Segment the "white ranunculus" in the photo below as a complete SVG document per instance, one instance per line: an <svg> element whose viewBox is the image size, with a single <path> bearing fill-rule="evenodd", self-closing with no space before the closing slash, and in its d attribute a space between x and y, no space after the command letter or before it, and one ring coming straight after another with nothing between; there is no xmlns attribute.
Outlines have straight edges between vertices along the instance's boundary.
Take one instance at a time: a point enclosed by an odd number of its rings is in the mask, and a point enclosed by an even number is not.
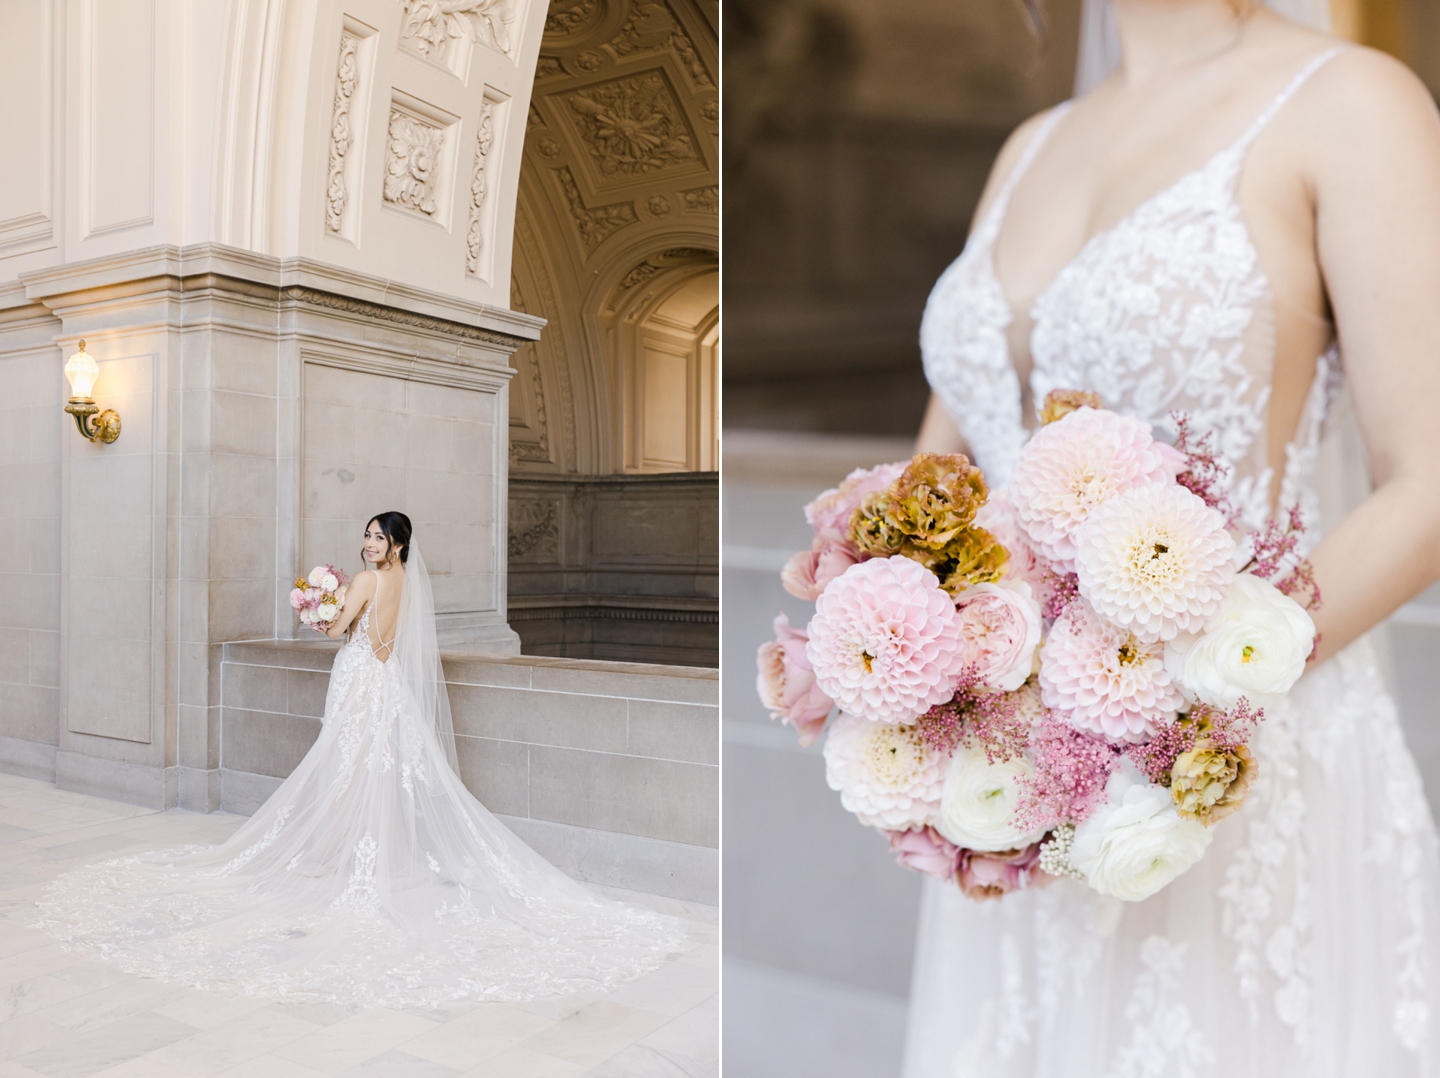
<svg viewBox="0 0 1440 1078"><path fill-rule="evenodd" d="M1033 766L1023 756L992 764L988 760L983 749L961 742L951 759L945 781L936 829L947 839L959 846L980 852L994 852L1022 848L1039 839L1044 831L1029 834L1016 830L1014 818L1020 780L1033 774Z"/></svg>
<svg viewBox="0 0 1440 1078"><path fill-rule="evenodd" d="M328 603L321 603L317 609L316 616L320 621L329 622L334 620L338 613L339 608L336 604Z"/></svg>
<svg viewBox="0 0 1440 1078"><path fill-rule="evenodd" d="M1153 895L1201 859L1211 839L1211 831L1197 821L1180 818L1169 790L1150 783L1132 762L1125 759L1106 785L1106 802L1076 828L1070 858L1096 891L1127 901L1140 901Z"/></svg>
<svg viewBox="0 0 1440 1078"><path fill-rule="evenodd" d="M1183 634L1167 644L1165 662L1173 680L1177 680L1189 695L1215 707L1232 709L1242 695L1257 706L1274 706L1302 674L1314 643L1315 623L1300 605L1267 582L1247 573L1237 575L1224 601L1200 634Z"/></svg>
<svg viewBox="0 0 1440 1078"><path fill-rule="evenodd" d="M327 592L334 592L339 584L338 578L334 574L325 573L320 586Z"/></svg>
<svg viewBox="0 0 1440 1078"><path fill-rule="evenodd" d="M315 617L312 611L307 608L300 610L299 615L301 622L307 624L313 624L315 620Z"/></svg>

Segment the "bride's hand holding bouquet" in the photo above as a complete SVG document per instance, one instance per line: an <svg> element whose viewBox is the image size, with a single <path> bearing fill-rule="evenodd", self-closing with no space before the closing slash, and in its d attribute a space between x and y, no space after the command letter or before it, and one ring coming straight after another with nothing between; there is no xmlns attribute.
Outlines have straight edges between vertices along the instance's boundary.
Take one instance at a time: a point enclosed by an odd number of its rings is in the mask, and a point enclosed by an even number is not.
<svg viewBox="0 0 1440 1078"><path fill-rule="evenodd" d="M316 566L307 576L296 579L289 597L292 608L296 610L301 621L316 632L328 635L329 630L342 609L349 584L349 580L344 572L331 564Z"/></svg>
<svg viewBox="0 0 1440 1078"><path fill-rule="evenodd" d="M1069 875L1117 898L1141 901L1203 857L1213 826L1241 806L1259 768L1248 743L1265 708L1283 698L1313 653L1314 625L1294 594L1313 607L1319 598L1298 549L1299 515L1246 534L1225 499L1226 465L1180 414L1175 447L1156 441L1146 423L1104 410L1091 395L1065 391L1046 398L1041 427L1022 451L1007 489L991 494L982 474L964 456L928 454L853 474L805 508L815 544L792 558L781 574L786 590L817 605L804 631L776 620L777 639L759 648L759 692L765 704L809 745L826 729L827 780L861 822L885 833L901 864L955 883L971 898L988 898Z"/></svg>

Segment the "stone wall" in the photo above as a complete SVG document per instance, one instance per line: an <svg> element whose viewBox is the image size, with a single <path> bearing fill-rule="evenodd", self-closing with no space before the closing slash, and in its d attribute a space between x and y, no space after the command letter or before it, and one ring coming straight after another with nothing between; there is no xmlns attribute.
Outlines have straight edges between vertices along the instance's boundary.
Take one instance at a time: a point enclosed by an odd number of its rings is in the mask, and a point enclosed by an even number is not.
<svg viewBox="0 0 1440 1078"><path fill-rule="evenodd" d="M481 659L458 652L444 656L461 774L468 788L512 830L558 867L579 879L713 904L718 901L718 675L707 670L540 658ZM221 804L228 811L252 813L296 766L318 736L329 672L337 645L322 640L226 644L222 661Z"/></svg>
<svg viewBox="0 0 1440 1078"><path fill-rule="evenodd" d="M447 638L515 654L520 642L505 621L506 424L510 353L540 332L538 319L299 259L277 259L208 243L185 248L163 247L33 271L0 292L0 396L7 404L0 495L22 525L23 542L0 607L0 626L15 649L0 672L0 768L52 775L61 786L148 805L212 809L219 803L219 648L226 640L293 637L298 625L286 598L296 576L322 560L359 569L358 545L368 515L390 508L411 514L436 583L437 610ZM95 398L120 413L123 428L114 444L87 442L64 412L58 373L82 337L101 368Z"/></svg>
<svg viewBox="0 0 1440 1078"><path fill-rule="evenodd" d="M527 654L707 666L718 666L718 472L586 477L512 476L509 487L509 616Z"/></svg>

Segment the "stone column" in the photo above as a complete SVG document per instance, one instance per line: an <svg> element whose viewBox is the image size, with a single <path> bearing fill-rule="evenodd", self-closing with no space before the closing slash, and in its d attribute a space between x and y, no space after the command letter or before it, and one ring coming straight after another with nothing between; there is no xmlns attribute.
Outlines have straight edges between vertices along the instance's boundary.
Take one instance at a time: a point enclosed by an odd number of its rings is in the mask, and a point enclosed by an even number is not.
<svg viewBox="0 0 1440 1078"><path fill-rule="evenodd" d="M392 508L411 515L434 577L443 641L488 654L518 654L519 640L506 622L505 554L509 354L539 334L540 319L294 258L275 259L210 243L183 248L168 246L23 274L24 309L52 320L57 367L83 337L102 369L95 399L122 415L122 436L112 445L86 442L71 426L60 443L59 725L54 769L58 785L142 804L212 810L220 804L220 646L228 640L292 638L300 629L286 598L296 575L323 561L358 570L361 533L369 515Z"/></svg>

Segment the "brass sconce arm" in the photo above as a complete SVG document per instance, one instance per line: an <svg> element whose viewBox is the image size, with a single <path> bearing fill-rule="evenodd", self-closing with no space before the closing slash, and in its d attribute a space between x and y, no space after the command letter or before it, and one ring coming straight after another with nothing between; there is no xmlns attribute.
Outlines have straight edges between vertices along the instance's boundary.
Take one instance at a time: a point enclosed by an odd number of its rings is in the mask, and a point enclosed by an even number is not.
<svg viewBox="0 0 1440 1078"><path fill-rule="evenodd" d="M113 443L119 436L121 429L120 416L112 409L100 410L92 398L72 397L63 409L74 417L77 428L82 436L93 442L98 440L107 444Z"/></svg>

